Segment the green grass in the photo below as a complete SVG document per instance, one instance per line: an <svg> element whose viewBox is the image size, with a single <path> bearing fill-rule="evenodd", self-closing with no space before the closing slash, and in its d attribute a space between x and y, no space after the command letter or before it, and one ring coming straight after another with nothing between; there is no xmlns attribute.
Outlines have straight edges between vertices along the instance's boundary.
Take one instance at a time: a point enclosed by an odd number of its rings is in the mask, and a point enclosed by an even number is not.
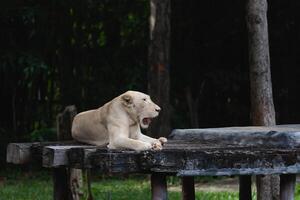
<svg viewBox="0 0 300 200"><path fill-rule="evenodd" d="M52 182L50 172L40 172L27 175L19 172L7 173L0 172L0 190L0 200L52 200ZM149 178L145 177L130 176L130 178L116 178L118 177L110 178L107 177L103 178L93 178L92 185L92 191L95 200L144 200L151 199L151 195ZM238 200L238 192L200 192L196 191L196 199L207 200ZM169 191L168 195L170 200L177 200L181 199L181 193L176 191ZM170 178L168 182L169 185L179 185L178 179ZM297 195L296 200L300 200L300 187L297 185L296 191ZM6 180L2 180L4 176Z"/></svg>
<svg viewBox="0 0 300 200"><path fill-rule="evenodd" d="M150 199L151 195L149 179L131 178L132 179L117 180L119 179L113 180L108 179L106 180L102 180L101 182L97 182L92 184L93 193L96 199L109 199L126 200L130 199L135 200L143 200ZM220 192L216 193L204 192L196 192L197 199L210 200L233 200L238 199L238 193ZM177 200L181 199L181 192L170 191L172 192L168 192L169 198L171 200Z"/></svg>
<svg viewBox="0 0 300 200"><path fill-rule="evenodd" d="M0 200L52 200L52 182L50 172L40 172L27 175L17 171L13 171L11 172L0 172L0 177L5 177L6 180L0 182ZM144 200L151 199L151 195L149 178L145 176L130 176L130 178L120 178L116 177L110 178L107 177L103 178L93 178L92 185L92 191L95 200ZM218 192L216 193L205 192L196 192L197 199L206 200L234 200L239 198L237 193ZM171 191L168 194L170 200L177 200L181 199L181 192ZM169 178L168 185L179 185L178 179L174 178Z"/></svg>
<svg viewBox="0 0 300 200"><path fill-rule="evenodd" d="M150 199L151 195L150 189L150 185L148 180L135 179L120 180L114 179L105 179L105 180L93 182L92 187L93 194L95 199L104 200L108 199L117 200L145 200ZM50 179L46 179L44 178L40 179L24 178L14 180L8 180L0 186L0 200L50 200L52 196L52 183ZM232 193L220 192L216 193L202 192L197 192L197 199L208 200L232 200L238 199L238 193ZM168 193L170 200L178 200L182 198L180 192L172 192L174 191Z"/></svg>

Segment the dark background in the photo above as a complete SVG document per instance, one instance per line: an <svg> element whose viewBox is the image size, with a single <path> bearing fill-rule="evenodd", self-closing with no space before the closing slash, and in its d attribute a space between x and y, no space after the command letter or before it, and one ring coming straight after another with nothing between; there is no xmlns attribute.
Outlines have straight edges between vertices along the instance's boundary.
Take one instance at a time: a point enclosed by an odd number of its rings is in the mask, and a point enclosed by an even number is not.
<svg viewBox="0 0 300 200"><path fill-rule="evenodd" d="M73 104L81 111L96 108L129 89L147 92L148 53L149 33L149 0L104 0L100 1L58 0L42 1L36 0L0 1L0 93L1 104L0 127L0 163L4 164L6 144L13 141L42 141L56 139L55 131L56 115L68 105ZM173 0L171 6L171 59L170 70L171 120L172 128L207 127L250 125L250 95L248 65L248 44L245 17L245 2L238 0L219 1L213 0ZM273 0L269 2L268 20L269 26L269 37L273 91L277 123L299 123L300 119L299 49L300 43L300 2L296 0Z"/></svg>

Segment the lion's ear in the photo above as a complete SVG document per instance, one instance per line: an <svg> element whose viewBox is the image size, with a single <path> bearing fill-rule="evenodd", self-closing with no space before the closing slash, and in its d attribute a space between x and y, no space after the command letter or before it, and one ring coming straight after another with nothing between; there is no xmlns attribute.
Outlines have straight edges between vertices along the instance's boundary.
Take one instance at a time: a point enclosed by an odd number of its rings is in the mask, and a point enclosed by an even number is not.
<svg viewBox="0 0 300 200"><path fill-rule="evenodd" d="M126 94L121 97L123 105L124 105L128 107L129 107L133 104L133 100L132 96L131 96L127 94Z"/></svg>

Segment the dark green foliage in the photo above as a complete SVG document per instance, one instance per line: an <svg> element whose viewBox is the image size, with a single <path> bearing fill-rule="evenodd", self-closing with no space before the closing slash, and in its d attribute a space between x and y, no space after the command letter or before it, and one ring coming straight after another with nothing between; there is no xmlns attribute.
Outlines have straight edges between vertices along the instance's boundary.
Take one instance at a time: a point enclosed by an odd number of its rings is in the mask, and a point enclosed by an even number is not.
<svg viewBox="0 0 300 200"><path fill-rule="evenodd" d="M58 1L54 0L42 3L38 1L27 1L17 4L9 4L1 8L0 17L1 32L0 67L0 95L3 107L2 112L7 114L1 116L1 127L8 129L15 139L24 139L28 133L35 131L31 135L36 139L39 130L49 127L54 127L56 115L67 105L74 104L78 107L79 111L95 108L122 92L129 89L146 91L147 55L147 45L148 37L147 32L148 6L147 1Z"/></svg>
<svg viewBox="0 0 300 200"><path fill-rule="evenodd" d="M56 129L52 128L45 128L41 129L35 129L35 130L31 132L29 136L31 141L38 141L42 142L47 141L55 141L57 139L56 134Z"/></svg>

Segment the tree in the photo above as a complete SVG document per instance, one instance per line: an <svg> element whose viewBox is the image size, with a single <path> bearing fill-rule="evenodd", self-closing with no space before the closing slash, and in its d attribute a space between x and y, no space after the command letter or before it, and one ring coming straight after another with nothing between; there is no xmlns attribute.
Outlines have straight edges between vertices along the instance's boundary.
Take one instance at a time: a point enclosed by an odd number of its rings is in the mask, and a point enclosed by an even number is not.
<svg viewBox="0 0 300 200"><path fill-rule="evenodd" d="M170 132L170 106L169 97L170 79L169 75L170 63L170 0L150 0L150 7L151 11L150 16L150 33L149 56L148 86L149 94L153 99L162 109L158 120L155 121L152 126L150 131L153 137L162 136L167 136Z"/></svg>
<svg viewBox="0 0 300 200"><path fill-rule="evenodd" d="M169 75L170 61L170 0L150 0L150 33L149 56L148 85L149 94L153 98L154 102L158 104L162 109L158 120L157 120L152 124L150 132L153 137L163 136L167 136L170 132L170 118L169 97L170 79ZM152 199L167 199L166 186L166 177L159 174L154 173L151 177L152 195Z"/></svg>
<svg viewBox="0 0 300 200"><path fill-rule="evenodd" d="M267 10L267 0L248 0L246 8L246 18L248 31L249 53L250 80L251 94L251 119L253 125L264 126L272 126L276 124L275 119L275 112L273 100L270 66L269 46L268 35ZM279 177L263 176L257 176L257 198L266 200L271 199L279 199Z"/></svg>

